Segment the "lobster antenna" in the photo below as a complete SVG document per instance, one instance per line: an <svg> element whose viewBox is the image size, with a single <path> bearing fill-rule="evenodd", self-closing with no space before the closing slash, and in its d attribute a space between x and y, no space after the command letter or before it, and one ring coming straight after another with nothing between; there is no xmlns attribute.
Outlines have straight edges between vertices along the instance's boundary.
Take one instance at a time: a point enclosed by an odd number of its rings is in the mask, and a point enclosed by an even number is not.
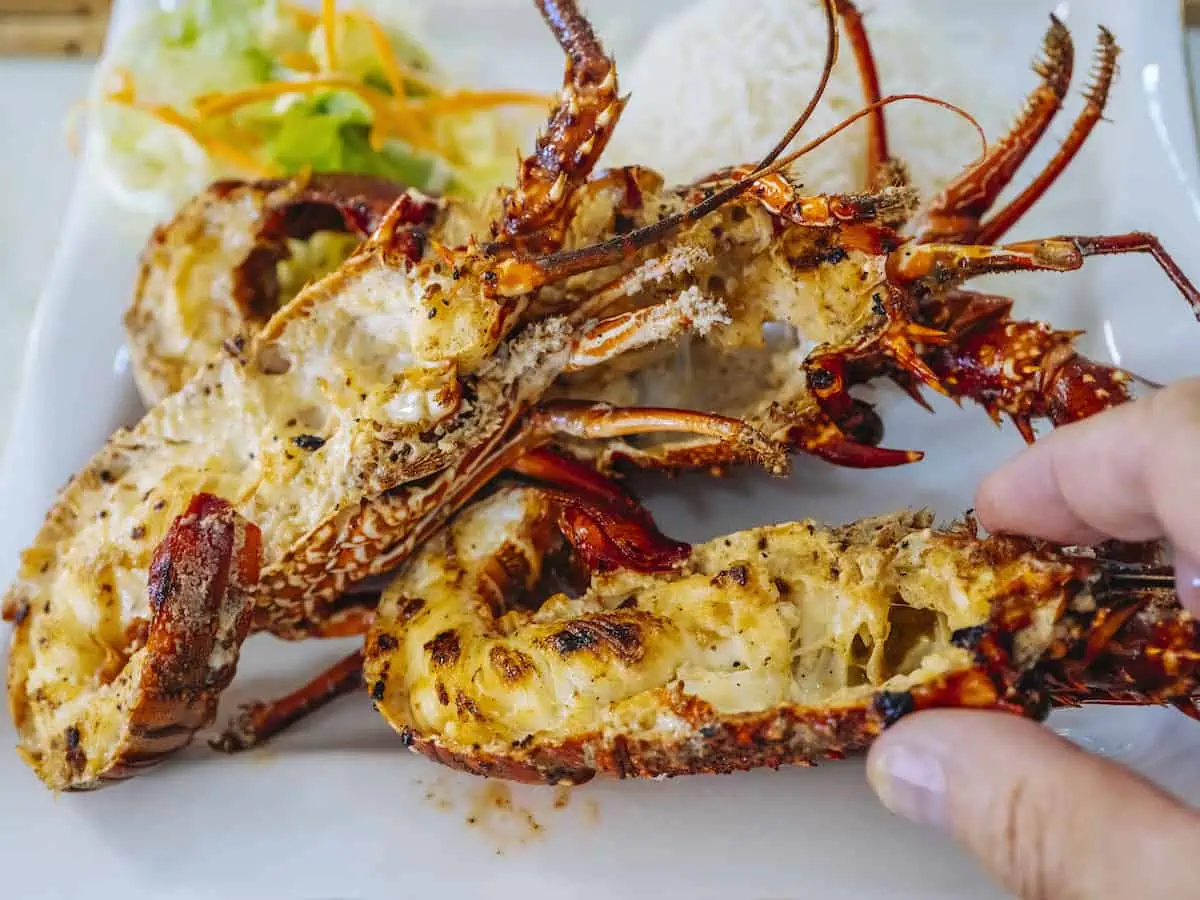
<svg viewBox="0 0 1200 900"><path fill-rule="evenodd" d="M1123 562L1114 560L1101 560L1101 568L1109 583L1126 589L1159 589L1174 590L1176 586L1176 576L1174 567L1169 565L1149 565Z"/></svg>
<svg viewBox="0 0 1200 900"><path fill-rule="evenodd" d="M1165 388L1165 385L1127 369L1120 369L1124 373L1137 383L1154 390L1160 390Z"/></svg>
<svg viewBox="0 0 1200 900"><path fill-rule="evenodd" d="M827 29L826 58L818 85L805 109L775 146L759 161L752 175L759 174L774 162L792 141L812 116L825 93L838 57L840 36L834 6L834 0L824 0L823 4L826 17Z"/></svg>
<svg viewBox="0 0 1200 900"><path fill-rule="evenodd" d="M596 269L654 242L686 222L693 222L716 210L746 191L787 147L812 116L824 94L832 75L838 54L839 36L834 0L822 0L827 26L826 58L818 85L805 109L776 144L757 164L753 170L739 181L713 194L693 207L623 236L575 250L552 253L537 259L540 268L552 271L555 279Z"/></svg>
<svg viewBox="0 0 1200 900"><path fill-rule="evenodd" d="M765 175L772 174L792 164L803 154L811 151L875 109L904 100L918 100L931 103L954 112L967 119L980 134L986 151L986 137L980 124L966 111L947 101L919 94L899 94L887 97L862 109L801 149L783 158L765 156L766 165L761 164L742 179L716 192L691 208L664 218L627 234L581 248L553 253L536 259L536 263L547 275L546 283L610 265L661 239L681 226L699 220L739 196Z"/></svg>
<svg viewBox="0 0 1200 900"><path fill-rule="evenodd" d="M889 95L861 109L813 140L784 157L776 160L758 173L757 177L784 170L802 157L820 146L856 122L883 107L902 100L915 100L931 104L953 112L965 119L975 130L980 138L982 147L981 154L968 168L978 165L986 156L988 143L985 131L977 119L964 109L950 102L924 94L914 93Z"/></svg>

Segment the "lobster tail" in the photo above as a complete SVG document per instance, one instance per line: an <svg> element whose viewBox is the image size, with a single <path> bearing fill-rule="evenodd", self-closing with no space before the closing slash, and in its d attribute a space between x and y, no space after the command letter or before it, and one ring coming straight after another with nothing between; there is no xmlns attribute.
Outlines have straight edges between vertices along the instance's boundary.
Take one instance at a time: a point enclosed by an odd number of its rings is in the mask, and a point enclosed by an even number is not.
<svg viewBox="0 0 1200 900"><path fill-rule="evenodd" d="M1200 623L1178 603L1173 570L1163 565L1103 561L1099 564L1097 592L1102 601L1092 613L1074 615L1067 631L1043 661L1041 676L1052 702L1058 706L1076 706L1086 703L1153 705L1170 704L1197 718L1196 698L1200 696Z"/></svg>

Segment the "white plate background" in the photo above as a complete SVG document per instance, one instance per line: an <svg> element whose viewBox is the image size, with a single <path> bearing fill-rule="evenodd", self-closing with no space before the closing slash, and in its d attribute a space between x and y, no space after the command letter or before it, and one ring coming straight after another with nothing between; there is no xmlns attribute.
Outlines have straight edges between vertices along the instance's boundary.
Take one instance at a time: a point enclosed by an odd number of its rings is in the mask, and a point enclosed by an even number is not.
<svg viewBox="0 0 1200 900"><path fill-rule="evenodd" d="M6 874L3 895L18 900L82 896L131 900L396 897L649 898L950 898L993 895L971 864L947 843L891 818L870 796L857 761L817 768L654 783L599 783L577 789L561 810L551 789L512 788L513 811L478 814L489 795L482 781L450 772L402 751L394 735L363 700L348 699L255 754L227 759L200 745L143 778L92 795L52 797L12 753L0 756L0 866ZM120 324L146 228L110 206L92 171L85 169L62 231L60 252L39 308L0 489L0 573L7 581L57 487L120 425L134 422L140 412L123 353ZM1078 0L1059 6L1077 38L1077 92L1098 21L1113 28L1125 52L1109 119L1039 213L1029 216L1012 238L1143 229L1156 232L1194 278L1200 276L1197 173L1178 5L1174 0ZM862 474L801 461L787 486L766 478L686 479L651 495L666 531L699 540L735 528L811 515L837 522L906 505L930 505L947 517L968 508L978 479L1021 446L1012 429L996 430L980 410L939 403L934 417L889 394L883 404L889 445L920 447L929 455L916 467ZM1161 381L1200 371L1200 330L1171 286L1147 258L1093 260L1082 274L1007 279L1022 313L1088 332L1083 349ZM562 61L527 2L442 0L429 20L431 37L459 59L507 59L496 82L541 89L557 85ZM1051 724L1129 762L1193 800L1200 800L1199 728L1171 711L1091 710L1054 716ZM962 17L1007 52L978 54L979 71L1010 88L1013 112L1034 80L1027 68L1054 3L1038 0L989 4L918 0L931 16ZM346 643L294 646L252 639L225 707L287 688L346 651ZM628 59L649 22L687 0L591 0L592 20L619 59ZM16 741L7 718L0 725L0 746ZM118 28L138 3L117 3ZM1066 115L1052 133L1066 134Z"/></svg>

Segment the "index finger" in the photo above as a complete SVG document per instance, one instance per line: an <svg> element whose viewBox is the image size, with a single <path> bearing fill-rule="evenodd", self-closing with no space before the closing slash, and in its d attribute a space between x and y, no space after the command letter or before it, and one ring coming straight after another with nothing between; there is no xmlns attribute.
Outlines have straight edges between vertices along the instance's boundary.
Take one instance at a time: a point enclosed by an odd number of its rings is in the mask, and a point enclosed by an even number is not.
<svg viewBox="0 0 1200 900"><path fill-rule="evenodd" d="M1179 552L1200 560L1200 377L1175 383L1146 398L1117 407L1091 419L1069 425L1047 436L983 482L977 494L977 516L988 530L1020 533L1060 543L1093 543L1106 539L1145 541L1166 537Z"/></svg>

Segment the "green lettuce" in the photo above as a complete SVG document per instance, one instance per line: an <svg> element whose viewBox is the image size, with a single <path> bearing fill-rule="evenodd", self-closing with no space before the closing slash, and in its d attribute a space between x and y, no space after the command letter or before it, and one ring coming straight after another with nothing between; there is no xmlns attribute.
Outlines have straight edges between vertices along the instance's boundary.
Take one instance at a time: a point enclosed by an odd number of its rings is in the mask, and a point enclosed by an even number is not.
<svg viewBox="0 0 1200 900"><path fill-rule="evenodd" d="M412 151L399 142L389 141L377 150L370 145L371 116L370 109L355 96L341 92L329 92L293 102L276 121L274 134L265 146L266 157L290 175L308 168L315 172L341 172L379 176L417 187L428 187L441 173L442 166L436 158Z"/></svg>

